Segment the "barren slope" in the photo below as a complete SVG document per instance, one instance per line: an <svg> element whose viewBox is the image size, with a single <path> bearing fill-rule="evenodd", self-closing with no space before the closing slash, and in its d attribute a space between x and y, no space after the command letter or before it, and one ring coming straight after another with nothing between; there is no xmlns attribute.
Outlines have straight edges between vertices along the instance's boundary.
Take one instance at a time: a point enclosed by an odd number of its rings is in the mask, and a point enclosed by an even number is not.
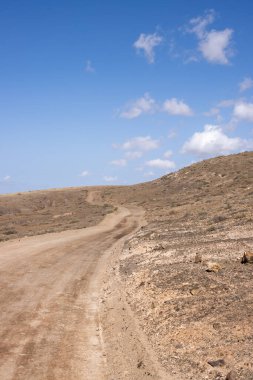
<svg viewBox="0 0 253 380"><path fill-rule="evenodd" d="M224 379L231 370L236 372L236 379L253 379L252 355L253 337L253 264L243 265L240 260L244 251L253 251L253 152L206 160L152 182L129 187L126 193L125 188L107 189L105 199L116 199L121 203L131 202L143 206L146 210L147 226L125 245L120 264L121 280L127 290L127 299L131 307L168 374L174 374L177 379ZM210 262L218 263L218 272L207 272ZM202 258L195 263L196 254Z"/></svg>
<svg viewBox="0 0 253 380"><path fill-rule="evenodd" d="M88 190L84 188L70 188L68 189L59 189L43 191L36 191L25 193L20 193L8 195L0 195L0 242L25 236L30 236L67 230L90 227L98 223L108 213L113 212L113 207L109 205L103 204L99 205L95 204L91 204L86 201Z"/></svg>
<svg viewBox="0 0 253 380"><path fill-rule="evenodd" d="M104 187L93 189L92 201L100 201L100 206L93 206L88 210L81 204L87 195L86 188L59 191L58 195L61 199L56 213L54 202L45 210L37 208L42 194L36 193L0 197L0 206L4 207L2 219L2 232L8 221L7 208L29 199L31 225L21 227L18 233L22 235L40 232L40 222L44 227L48 222L52 230L73 228L68 218L76 218L78 228L101 220L102 214L121 204L132 210L137 206L145 209L146 225L127 240L118 240L117 249L108 251L106 262L110 265L89 267L83 278L96 278L96 273L105 273L101 306L101 336L104 340L104 351L107 359L107 379L143 379L154 378L184 380L225 379L229 371L235 371L232 379L253 380L252 354L253 338L253 264L243 265L240 260L244 250L253 251L253 152L246 153L216 158L198 163L151 182L133 186ZM72 273L70 284L80 280L79 270L84 270L90 261L98 263L97 253L137 227L133 219L132 228L120 224L119 229L94 237L73 252L74 262L62 251L62 269L57 276L59 283L64 282L66 268L71 264L68 273ZM27 287L21 295L12 292L7 298L10 309L17 301L20 306L26 299L25 310L33 302L40 302L40 291L29 290L29 275L35 280L35 289L40 289L39 283L45 269L49 278L54 277L59 268L49 266L43 267L43 255L34 256L42 266L38 266L34 273L39 273L38 280L24 268L26 261L13 263L14 273L24 276ZM81 334L85 310L77 311L80 306L71 292L70 298L62 296L68 312L68 321L75 321L70 329L77 342L80 336L80 348L87 345ZM27 211L21 207L21 212L14 212L11 216L11 223L18 226ZM3 289L12 290L12 269L3 273L8 276ZM63 357L73 349L64 344L64 340L59 340ZM65 372L53 372L53 366L43 378L56 378ZM75 360L66 363L68 377L74 372ZM95 355L90 368L100 368L100 357ZM52 192L43 192L43 204L52 200ZM86 282L80 289L79 296L87 297L88 291ZM17 240L0 244L0 250L7 244L17 245ZM51 253L60 254L58 241ZM55 324L54 309L47 316ZM64 318L63 331L68 331L68 324ZM33 347L40 347L40 342L35 339ZM48 239L48 235L30 239ZM214 271L206 271L215 262ZM39 351L40 361L44 358L43 351ZM27 375L35 366L30 363ZM89 254L91 246L94 251L94 256ZM52 297L42 300L42 305ZM26 357L33 354L24 352ZM29 227L35 224L34 231ZM21 353L14 350L15 356ZM36 264L32 259L32 268ZM16 251L19 258L19 247ZM12 345L8 350L13 351Z"/></svg>

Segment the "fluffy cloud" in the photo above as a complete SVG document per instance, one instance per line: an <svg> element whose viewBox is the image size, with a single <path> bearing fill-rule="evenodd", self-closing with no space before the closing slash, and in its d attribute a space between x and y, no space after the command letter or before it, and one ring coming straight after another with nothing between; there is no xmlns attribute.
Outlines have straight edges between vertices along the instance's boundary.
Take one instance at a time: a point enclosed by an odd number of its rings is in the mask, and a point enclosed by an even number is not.
<svg viewBox="0 0 253 380"><path fill-rule="evenodd" d="M240 83L239 84L239 88L240 92L242 92L247 90L253 87L253 82L252 78L248 77L247 78L243 78L245 79Z"/></svg>
<svg viewBox="0 0 253 380"><path fill-rule="evenodd" d="M151 136L144 136L146 137L139 136L141 137L136 137L129 140L122 144L122 149L130 151L134 150L135 151L137 150L142 152L157 149L159 146L159 140L155 140L150 137Z"/></svg>
<svg viewBox="0 0 253 380"><path fill-rule="evenodd" d="M159 158L157 159L151 160L146 162L146 165L153 168L164 169L171 169L175 168L175 164L174 162L169 160L164 160Z"/></svg>
<svg viewBox="0 0 253 380"><path fill-rule="evenodd" d="M207 26L213 23L215 19L215 12L212 10L210 10L206 12L204 16L201 16L191 19L189 23L190 24L190 28L188 28L188 32L196 34L196 35L199 39L204 38L206 34L206 30Z"/></svg>
<svg viewBox="0 0 253 380"><path fill-rule="evenodd" d="M119 160L115 160L111 161L111 164L117 166L122 166L120 167L126 166L127 162L125 159L117 159Z"/></svg>
<svg viewBox="0 0 253 380"><path fill-rule="evenodd" d="M142 33L136 41L135 41L133 46L134 46L137 51L143 50L144 53L147 59L148 63L154 63L155 57L154 51L155 47L161 44L163 40L163 38L156 33L152 34L144 34Z"/></svg>
<svg viewBox="0 0 253 380"><path fill-rule="evenodd" d="M229 64L229 58L232 54L231 44L233 31L232 29L226 28L223 30L218 31L214 29L210 31L207 30L207 27L214 22L215 18L215 14L213 10L206 12L205 16L195 18L190 21L190 28L188 28L188 32L195 34L199 41L198 48L201 53L206 60L212 63L225 64Z"/></svg>
<svg viewBox="0 0 253 380"><path fill-rule="evenodd" d="M233 113L236 118L248 121L253 122L253 103L249 103L241 101L241 102L236 103L234 109Z"/></svg>
<svg viewBox="0 0 253 380"><path fill-rule="evenodd" d="M85 170L81 172L80 175L81 177L85 177L89 175L89 172L86 170Z"/></svg>
<svg viewBox="0 0 253 380"><path fill-rule="evenodd" d="M129 104L124 111L121 112L120 115L123 118L131 119L139 117L140 115L153 112L155 108L155 100L151 98L149 94L145 92L144 96Z"/></svg>
<svg viewBox="0 0 253 380"><path fill-rule="evenodd" d="M189 116L193 115L193 112L189 106L181 100L175 99L177 98L173 98L165 101L163 105L163 110L168 113L172 115L178 115Z"/></svg>
<svg viewBox="0 0 253 380"><path fill-rule="evenodd" d="M204 125L204 132L198 132L194 133L192 137L183 145L182 152L196 155L202 157L213 155L222 154L227 154L231 152L239 150L245 147L245 141L239 138L231 138L226 135L222 130L220 126L214 125Z"/></svg>
<svg viewBox="0 0 253 380"><path fill-rule="evenodd" d="M109 182L113 182L117 181L117 177L115 176L105 176L103 177L104 181Z"/></svg>
<svg viewBox="0 0 253 380"><path fill-rule="evenodd" d="M199 43L199 49L203 55L206 60L213 63L226 64L230 63L228 58L231 54L231 47L230 49L232 35L234 30L226 28L225 30L221 31L216 31L214 30L208 33Z"/></svg>

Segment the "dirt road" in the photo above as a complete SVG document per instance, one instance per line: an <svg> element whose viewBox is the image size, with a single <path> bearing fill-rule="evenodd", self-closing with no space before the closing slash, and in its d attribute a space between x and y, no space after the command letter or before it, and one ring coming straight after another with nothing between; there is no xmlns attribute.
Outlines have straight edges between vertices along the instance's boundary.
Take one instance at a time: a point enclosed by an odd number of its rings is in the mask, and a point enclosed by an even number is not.
<svg viewBox="0 0 253 380"><path fill-rule="evenodd" d="M100 301L99 297L105 270L110 252L115 243L129 234L138 227L141 218L140 213L137 209L130 210L123 208L118 208L116 212L106 216L104 220L97 226L85 229L31 237L0 244L0 279L1 283L0 304L0 379L6 380L43 379L106 379L106 357L103 351L101 328L99 321L98 310ZM93 200L91 196L89 201Z"/></svg>

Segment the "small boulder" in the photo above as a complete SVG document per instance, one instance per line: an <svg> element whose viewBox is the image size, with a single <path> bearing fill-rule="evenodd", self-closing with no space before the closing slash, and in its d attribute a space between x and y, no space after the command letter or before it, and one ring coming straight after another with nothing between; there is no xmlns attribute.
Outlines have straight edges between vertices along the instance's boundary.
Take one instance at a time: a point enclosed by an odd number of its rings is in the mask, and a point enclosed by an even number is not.
<svg viewBox="0 0 253 380"><path fill-rule="evenodd" d="M244 252L243 256L241 260L242 265L243 264L247 264L248 263L253 264L253 253L251 252Z"/></svg>
<svg viewBox="0 0 253 380"><path fill-rule="evenodd" d="M163 243L159 243L155 245L153 249L155 251L164 250L165 249L165 245Z"/></svg>
<svg viewBox="0 0 253 380"><path fill-rule="evenodd" d="M193 295L198 295L200 293L200 289L198 288L193 288L190 290L190 294Z"/></svg>
<svg viewBox="0 0 253 380"><path fill-rule="evenodd" d="M208 264L207 262L207 267L206 271L209 272L211 272L218 273L222 268L218 263L214 262L209 262Z"/></svg>
<svg viewBox="0 0 253 380"><path fill-rule="evenodd" d="M237 380L237 376L236 372L232 370L233 371L230 371L227 375L225 379L228 380Z"/></svg>
<svg viewBox="0 0 253 380"><path fill-rule="evenodd" d="M225 364L225 363L224 359L219 359L217 360L213 360L207 361L209 362L207 363L213 367L217 367L226 365Z"/></svg>
<svg viewBox="0 0 253 380"><path fill-rule="evenodd" d="M201 263L202 261L202 255L200 253L196 253L194 261L194 263Z"/></svg>

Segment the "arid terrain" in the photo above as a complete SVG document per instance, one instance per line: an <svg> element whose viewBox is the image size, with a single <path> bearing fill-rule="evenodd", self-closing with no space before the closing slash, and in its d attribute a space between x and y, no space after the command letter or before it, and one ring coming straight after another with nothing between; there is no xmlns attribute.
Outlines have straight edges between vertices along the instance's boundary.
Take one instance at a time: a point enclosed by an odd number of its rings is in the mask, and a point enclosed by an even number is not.
<svg viewBox="0 0 253 380"><path fill-rule="evenodd" d="M253 380L253 263L240 263L244 252L253 252L253 152L245 152L240 154L220 157L200 162L151 182L130 186L93 187L50 190L0 196L0 254L1 308L0 379L119 379L226 380Z"/></svg>

